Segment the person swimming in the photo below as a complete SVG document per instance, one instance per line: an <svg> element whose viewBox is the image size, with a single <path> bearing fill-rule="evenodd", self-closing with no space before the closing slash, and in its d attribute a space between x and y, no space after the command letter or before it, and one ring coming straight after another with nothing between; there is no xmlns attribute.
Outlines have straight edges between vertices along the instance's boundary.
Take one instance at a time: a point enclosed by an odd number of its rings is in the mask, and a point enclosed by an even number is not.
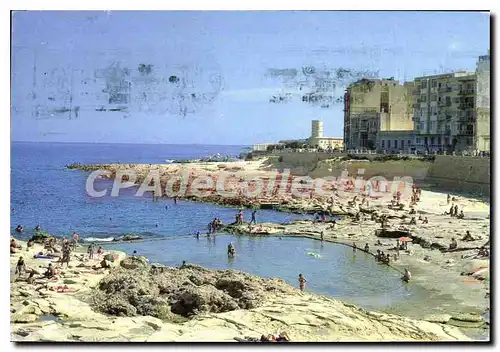
<svg viewBox="0 0 500 352"><path fill-rule="evenodd" d="M228 245L227 249L228 251L228 255L233 256L235 255L235 249L232 243L230 242Z"/></svg>
<svg viewBox="0 0 500 352"><path fill-rule="evenodd" d="M403 281L405 282L409 282L411 278L411 274L409 270L407 268L403 269L405 270L404 274L402 278Z"/></svg>
<svg viewBox="0 0 500 352"><path fill-rule="evenodd" d="M19 233L23 232L23 228L22 225L19 224L16 228L16 230L15 228L16 232L20 232Z"/></svg>
<svg viewBox="0 0 500 352"><path fill-rule="evenodd" d="M40 231L41 228L40 225L38 225L35 227L35 231Z"/></svg>

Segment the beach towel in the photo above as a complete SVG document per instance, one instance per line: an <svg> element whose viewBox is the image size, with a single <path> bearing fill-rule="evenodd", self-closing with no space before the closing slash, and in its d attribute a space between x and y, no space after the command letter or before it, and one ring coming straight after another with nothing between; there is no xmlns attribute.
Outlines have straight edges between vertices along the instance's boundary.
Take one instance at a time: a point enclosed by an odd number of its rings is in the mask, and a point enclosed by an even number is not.
<svg viewBox="0 0 500 352"><path fill-rule="evenodd" d="M38 259L52 259L55 257L48 255L42 255L39 254L35 255L35 258Z"/></svg>

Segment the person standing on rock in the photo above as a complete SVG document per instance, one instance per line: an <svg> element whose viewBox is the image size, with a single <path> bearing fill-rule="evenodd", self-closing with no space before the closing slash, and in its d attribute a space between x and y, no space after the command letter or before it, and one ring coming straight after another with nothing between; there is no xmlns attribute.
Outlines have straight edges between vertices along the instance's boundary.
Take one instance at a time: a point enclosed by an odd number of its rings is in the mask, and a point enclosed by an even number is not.
<svg viewBox="0 0 500 352"><path fill-rule="evenodd" d="M366 243L364 248L365 252L369 252L370 248L369 249L369 245L370 244Z"/></svg>
<svg viewBox="0 0 500 352"><path fill-rule="evenodd" d="M448 194L447 197L447 204L450 204L451 198L450 194Z"/></svg>
<svg viewBox="0 0 500 352"><path fill-rule="evenodd" d="M458 205L455 205L454 210L454 217L458 217Z"/></svg>
<svg viewBox="0 0 500 352"><path fill-rule="evenodd" d="M16 267L15 274L18 274L19 278L20 277L22 273L26 271L26 266L23 257L21 257L23 256L19 257Z"/></svg>
<svg viewBox="0 0 500 352"><path fill-rule="evenodd" d="M305 287L305 284L307 281L300 272L298 280L299 282L299 287L301 291L304 291Z"/></svg>
<svg viewBox="0 0 500 352"><path fill-rule="evenodd" d="M94 253L94 245L93 243L89 245L88 249L89 259L93 259Z"/></svg>
<svg viewBox="0 0 500 352"><path fill-rule="evenodd" d="M321 231L321 241L324 241L324 231Z"/></svg>
<svg viewBox="0 0 500 352"><path fill-rule="evenodd" d="M254 223L255 225L256 223L256 214L257 210L253 210L251 215L251 219L250 224Z"/></svg>
<svg viewBox="0 0 500 352"><path fill-rule="evenodd" d="M75 231L72 236L73 240L73 248L76 248L78 245L79 236Z"/></svg>
<svg viewBox="0 0 500 352"><path fill-rule="evenodd" d="M450 208L449 214L452 218L454 215L454 208L453 204Z"/></svg>
<svg viewBox="0 0 500 352"><path fill-rule="evenodd" d="M66 263L67 263L67 267L69 267L70 258L70 254L71 250L70 249L69 244L65 244L67 245L63 246L62 251L61 267L62 269L63 264Z"/></svg>

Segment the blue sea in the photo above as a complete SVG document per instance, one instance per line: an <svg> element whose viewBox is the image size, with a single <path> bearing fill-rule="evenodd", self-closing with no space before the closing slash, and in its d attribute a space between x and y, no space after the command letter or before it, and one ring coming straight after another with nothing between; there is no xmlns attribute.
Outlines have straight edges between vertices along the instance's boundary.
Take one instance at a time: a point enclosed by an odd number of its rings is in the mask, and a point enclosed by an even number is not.
<svg viewBox="0 0 500 352"><path fill-rule="evenodd" d="M153 200L149 197L135 197L132 191L121 193L120 197L112 197L92 198L86 194L85 185L88 172L67 169L65 165L75 162L86 164L105 163L162 163L174 159L195 159L219 153L223 155L238 155L245 146L187 145L48 143L13 142L11 150L11 230L21 223L26 231L18 237L26 239L31 236L36 225L56 236L68 236L75 231L88 241L107 240L126 234L136 234L149 240L135 243L108 244L105 248L119 249L130 254L134 251L149 258L151 262L157 262L169 265L179 265L183 260L216 269L235 269L266 277L278 277L297 287L297 274L302 273L307 278L307 289L369 308L380 309L416 304L422 293L415 287L403 285L400 280L400 273L386 266L375 263L373 257L339 244L325 243L303 238L253 238L220 233L215 239L202 238L198 240L192 235L198 231L205 233L208 222L215 217L219 217L223 223L233 222L237 209L181 200L176 204L170 199ZM288 222L293 220L310 218L310 215L291 214L261 209L257 214L257 222ZM226 250L229 241L235 245L238 254L233 260L228 258ZM249 210L245 218L249 218Z"/></svg>

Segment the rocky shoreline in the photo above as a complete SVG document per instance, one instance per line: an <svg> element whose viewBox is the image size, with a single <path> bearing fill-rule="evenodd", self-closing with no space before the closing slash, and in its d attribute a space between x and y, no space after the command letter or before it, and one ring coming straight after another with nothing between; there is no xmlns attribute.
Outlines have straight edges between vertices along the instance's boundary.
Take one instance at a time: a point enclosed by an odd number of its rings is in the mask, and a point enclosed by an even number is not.
<svg viewBox="0 0 500 352"><path fill-rule="evenodd" d="M489 311L489 258L478 256L477 249L489 244L490 229L489 204L474 199L455 196L451 205L457 205L466 214L462 220L445 214L450 205L445 194L423 190L420 201L410 209L409 205L391 206L392 194L388 193L362 202L359 195L344 192L333 199L318 197L295 197L287 193L265 194L259 197L222 197L213 191L203 197L187 195L183 198L229 206L272 209L302 213L324 212L328 215L339 215L343 218L334 225L331 220L323 222L299 221L288 224L226 225L223 230L235 234L254 236L301 236L319 240L323 234L323 240L361 248L368 244L371 255L378 249L399 257L388 264L400 271L408 267L413 274L411 284L423 287L429 294L430 307L414 308L404 304L390 312L374 313L324 297L301 292L284 284L276 292L254 293L259 297L255 301L236 298L210 281L198 280L195 275L218 276L207 269L191 267L181 269L144 266L126 269L121 266L104 273L88 272L81 268L63 275L60 284L70 276L77 286L78 293L53 294L51 290L31 290L31 286L14 283L11 295L12 340L23 341L230 341L247 336L256 337L283 329L296 341L347 341L470 340L458 328L483 328L488 326L481 315ZM258 176L264 179L270 174L269 166L261 160L251 162L201 163L158 165L77 165L70 167L84 171L107 170L111 172L107 179L113 178L118 170L133 170L137 175L136 184L141 183L151 169L160 170L162 187L171 178L185 172L212 177L222 170L233 174L229 187L237 187L242 175ZM176 282L182 279L190 296L188 305L202 301L205 308L187 313L181 309L179 287L162 286L150 278L152 270ZM143 280L132 285L148 287L141 295L134 294L114 300L113 292L121 292L113 278L127 282L135 271ZM410 237L409 251L392 250L400 236ZM77 312L58 308L69 303L65 300L77 300L69 304L83 308ZM245 288L251 276L241 273L234 274ZM451 238L458 240L458 249L448 250ZM55 317L41 322L35 319L40 315ZM25 298L31 295L44 301L31 302ZM467 230L471 231L472 239L462 240ZM132 302L145 304L139 310ZM135 324L140 324L142 328L133 330ZM386 219L383 227L380 222L382 216ZM399 315L411 316L416 319L404 318ZM15 267L15 259L11 258L11 264ZM420 221L425 216L428 223Z"/></svg>
<svg viewBox="0 0 500 352"><path fill-rule="evenodd" d="M157 264L150 265L143 257L125 257L123 253L113 252L118 258L109 269L94 270L90 267L100 259L89 260L81 254L76 255L69 268L61 268L56 280L38 279L31 285L11 273L11 341L96 341L109 342L140 341L144 342L163 341L233 341L250 338L258 339L261 335L285 331L293 341L466 341L471 340L456 327L389 314L368 311L327 297L301 292L278 279L264 279L240 272L228 270L210 270L191 264L180 268L170 268ZM20 254L24 256L28 269L40 271L39 265L47 265L49 261L31 258L42 248L37 244L28 250L23 249ZM11 271L15 266L19 255L11 255ZM472 314L461 318L469 321L478 318ZM66 285L67 290L58 292L58 286ZM24 249L26 244L19 241Z"/></svg>

